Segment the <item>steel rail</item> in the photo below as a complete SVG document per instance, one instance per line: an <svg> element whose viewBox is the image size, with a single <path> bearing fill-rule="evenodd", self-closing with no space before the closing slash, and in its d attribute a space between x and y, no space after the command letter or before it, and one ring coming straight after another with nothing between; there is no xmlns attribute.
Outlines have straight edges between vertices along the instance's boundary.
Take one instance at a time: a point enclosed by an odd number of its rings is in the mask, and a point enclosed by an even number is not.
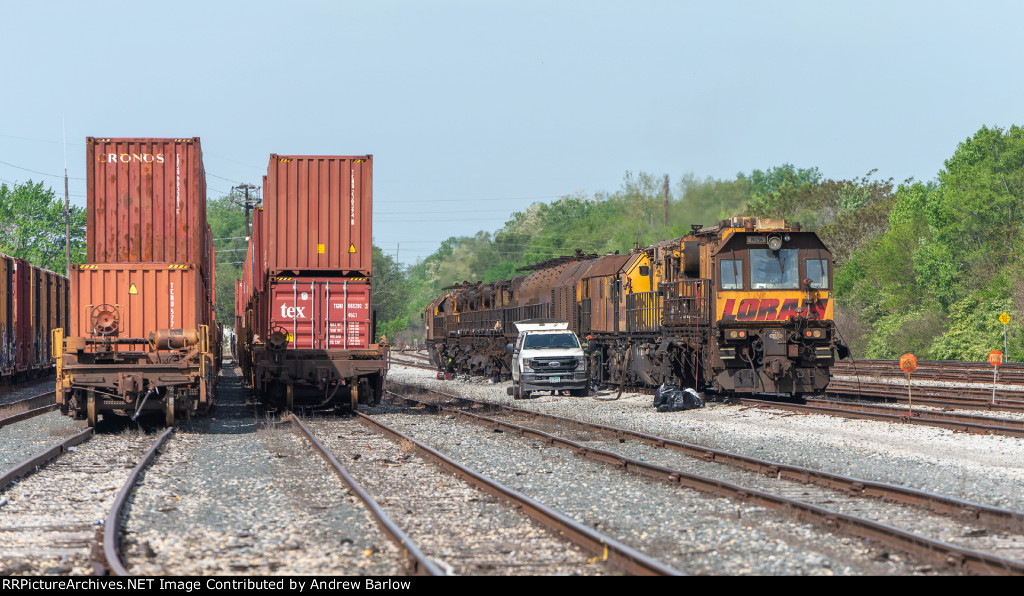
<svg viewBox="0 0 1024 596"><path fill-rule="evenodd" d="M24 412L0 419L0 427L5 426L49 412L60 408L56 403L51 405L29 410Z"/></svg>
<svg viewBox="0 0 1024 596"><path fill-rule="evenodd" d="M120 537L122 512L129 496L138 478L154 459L158 451L174 431L174 427L169 427L159 435L154 443L131 473L116 496L109 511L104 525L103 536L103 552L107 566L114 575L121 576L131 575L121 560Z"/></svg>
<svg viewBox="0 0 1024 596"><path fill-rule="evenodd" d="M572 450L576 455L611 465L624 471L643 475L669 484L755 504L793 515L797 520L814 523L830 531L838 531L865 539L875 540L920 556L936 563L949 565L975 573L989 575L1024 575L1024 562L1004 558L988 553L960 547L866 519L833 511L805 502L666 467L637 460L604 450L596 449L534 429L492 419L455 408L439 407L458 416L471 418L491 427L502 428L521 434L542 439L552 445Z"/></svg>
<svg viewBox="0 0 1024 596"><path fill-rule="evenodd" d="M914 393L913 400L931 400L931 405L1017 412L1024 412L1024 400L1011 398L1022 394L1018 391L997 390L994 404L992 398L992 385L974 384L970 386L945 386L927 385L915 381L911 387ZM868 398L892 399L904 403L908 401L906 379L897 379L903 383L884 383L872 381L856 381L833 378L825 390L826 394L841 396L845 395Z"/></svg>
<svg viewBox="0 0 1024 596"><path fill-rule="evenodd" d="M986 417L976 417L923 410L918 410L911 415L904 412L897 412L895 408L872 406L865 404L841 404L829 401L829 405L795 404L746 398L739 398L738 403L761 407L769 407L786 410L804 412L849 418L901 423L914 425L939 427L957 431L979 434L996 434L1017 437L1024 437L1024 422L1015 420ZM978 422L978 418L994 422L988 423Z"/></svg>
<svg viewBox="0 0 1024 596"><path fill-rule="evenodd" d="M403 552L403 556L408 560L410 574L417 575L442 576L446 573L424 553L384 511L377 502L348 472L335 457L313 434L300 419L290 414L288 418L298 430L341 479L367 507L381 529Z"/></svg>
<svg viewBox="0 0 1024 596"><path fill-rule="evenodd" d="M568 539L607 563L635 575L682 575L680 572L632 548L599 533L573 519L463 465L372 417L357 411L356 415L364 422L400 440L408 441L415 446L416 450L466 482L520 508L523 513Z"/></svg>
<svg viewBox="0 0 1024 596"><path fill-rule="evenodd" d="M1016 400L1010 401L998 398L992 403L990 394L984 398L978 397L963 397L943 395L934 391L922 391L917 387L912 399L916 403L938 407L1024 413L1024 403ZM834 379L824 393L839 396L850 396L868 399L882 399L891 400L897 403L908 403L907 385L893 385L889 384L879 385L865 383L859 386L855 383L841 385L834 387L837 383Z"/></svg>
<svg viewBox="0 0 1024 596"><path fill-rule="evenodd" d="M26 460L0 475L0 490L4 489L18 478L29 473L68 451L69 448L89 440L94 434L93 428L88 428L82 431Z"/></svg>
<svg viewBox="0 0 1024 596"><path fill-rule="evenodd" d="M809 468L769 461L608 425L584 421L451 395L415 386L399 384L406 388L432 393L468 403L477 404L509 413L547 420L566 425L577 425L607 433L617 438L631 438L652 446L677 450L692 458L729 465L742 470L799 483L808 484L878 500L925 509L930 512L980 524L992 530L1019 532L1024 531L1024 512L989 506L905 487L850 477Z"/></svg>
<svg viewBox="0 0 1024 596"><path fill-rule="evenodd" d="M943 407L939 410L926 409L913 411L914 415L957 422L985 424L987 421L996 423L1000 426L1024 429L1024 419L961 413L948 411L956 408L947 402L927 399L919 400L915 397L912 405L926 405L932 407ZM807 398L805 402L809 405L833 406L845 409L883 412L894 411L906 407L907 398L903 399L904 404L894 405L880 405L876 403L868 403L841 401L824 398Z"/></svg>

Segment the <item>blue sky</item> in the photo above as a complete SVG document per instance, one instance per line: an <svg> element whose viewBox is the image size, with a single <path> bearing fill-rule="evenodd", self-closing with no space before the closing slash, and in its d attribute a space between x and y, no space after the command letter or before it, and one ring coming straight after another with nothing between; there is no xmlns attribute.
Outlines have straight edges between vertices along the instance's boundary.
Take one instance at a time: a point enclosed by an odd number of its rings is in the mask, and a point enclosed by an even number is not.
<svg viewBox="0 0 1024 596"><path fill-rule="evenodd" d="M430 254L445 238L499 229L512 212L574 192L615 192L627 171L664 175L724 178L785 163L818 168L827 178L857 178L877 168L877 178L932 180L959 143L985 125L1004 127L1022 123L1024 55L1018 42L1024 7L1021 2L864 1L560 1L556 0L208 2L0 2L3 91L0 96L0 181L41 180L63 194L62 118L65 126L72 202L85 205L85 137L201 137L211 197L221 196L240 183L260 184L270 154L374 154L374 242L406 265Z"/></svg>

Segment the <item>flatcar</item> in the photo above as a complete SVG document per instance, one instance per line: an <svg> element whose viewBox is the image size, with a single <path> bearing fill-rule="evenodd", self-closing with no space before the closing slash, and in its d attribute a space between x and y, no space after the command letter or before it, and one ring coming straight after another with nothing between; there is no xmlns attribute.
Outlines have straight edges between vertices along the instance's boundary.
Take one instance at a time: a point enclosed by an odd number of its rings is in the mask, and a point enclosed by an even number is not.
<svg viewBox="0 0 1024 596"><path fill-rule="evenodd" d="M70 314L67 328L55 330L54 344L57 349L57 402L63 412L94 426L102 415L138 416L150 412L161 414L169 427L180 417L206 413L213 407L220 360L221 328L214 319L214 248L206 214L206 181L199 138L171 139L137 138L104 139L87 138L87 264L74 265L70 273Z"/></svg>
<svg viewBox="0 0 1024 596"><path fill-rule="evenodd" d="M64 326L67 320L68 296L68 277L32 265L26 260L0 254L0 384L12 384L53 373L56 364L51 343L51 330Z"/></svg>
<svg viewBox="0 0 1024 596"><path fill-rule="evenodd" d="M430 303L424 314L426 338L432 362L440 369L503 379L511 367L505 346L515 338L514 321L529 318L563 319L587 343L588 373L594 385L658 386L668 384L727 394L765 394L799 396L824 391L836 356L843 357L849 352L837 336L833 319L832 256L817 234L783 220L735 216L712 227L693 226L692 234L643 247L637 246L627 254L585 255L580 252L525 268L530 274L486 284L458 284Z"/></svg>
<svg viewBox="0 0 1024 596"><path fill-rule="evenodd" d="M259 400L264 404L285 409L332 409L351 410L380 400L387 368L387 345L375 343L375 320L372 302L372 155L322 156L271 154L263 191L264 206L255 211L241 287L236 288L237 351L242 372Z"/></svg>

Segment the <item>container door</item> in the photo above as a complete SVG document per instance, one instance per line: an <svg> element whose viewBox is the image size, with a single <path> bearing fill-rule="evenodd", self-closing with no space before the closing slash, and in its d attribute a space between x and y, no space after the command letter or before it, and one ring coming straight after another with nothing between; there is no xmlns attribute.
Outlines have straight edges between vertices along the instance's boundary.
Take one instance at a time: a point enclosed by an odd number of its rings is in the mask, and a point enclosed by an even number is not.
<svg viewBox="0 0 1024 596"><path fill-rule="evenodd" d="M270 313L270 327L268 334L278 327L282 328L291 336L287 349L314 349L318 344L316 334L317 330L314 325L315 317L317 290L315 285L307 281L274 281L271 288Z"/></svg>
<svg viewBox="0 0 1024 596"><path fill-rule="evenodd" d="M321 314L322 327L327 349L364 349L369 347L371 341L370 330L372 316L370 304L370 287L367 282L339 280L330 282L321 282L322 304L326 306Z"/></svg>

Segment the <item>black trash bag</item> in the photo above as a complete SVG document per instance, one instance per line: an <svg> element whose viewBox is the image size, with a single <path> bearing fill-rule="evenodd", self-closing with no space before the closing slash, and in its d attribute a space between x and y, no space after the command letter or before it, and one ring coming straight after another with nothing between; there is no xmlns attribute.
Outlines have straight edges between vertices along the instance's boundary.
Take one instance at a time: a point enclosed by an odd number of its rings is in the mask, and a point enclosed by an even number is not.
<svg viewBox="0 0 1024 596"><path fill-rule="evenodd" d="M694 409L705 407L703 401L695 390L688 388L681 391L675 384L669 383L665 383L656 390L654 400L654 405L658 412L667 412Z"/></svg>

